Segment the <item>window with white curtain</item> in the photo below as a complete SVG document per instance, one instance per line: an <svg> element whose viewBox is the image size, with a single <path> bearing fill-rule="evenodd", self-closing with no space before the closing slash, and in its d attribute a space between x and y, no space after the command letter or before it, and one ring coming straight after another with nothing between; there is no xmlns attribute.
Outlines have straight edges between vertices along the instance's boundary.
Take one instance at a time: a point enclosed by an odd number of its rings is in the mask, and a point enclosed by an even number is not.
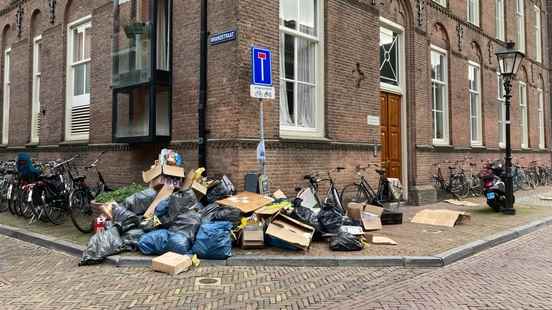
<svg viewBox="0 0 552 310"><path fill-rule="evenodd" d="M534 22L535 40L535 60L538 62L542 62L542 31L541 16L541 12L538 6L534 5L535 18Z"/></svg>
<svg viewBox="0 0 552 310"><path fill-rule="evenodd" d="M321 94L322 82L321 42L322 34L320 18L321 18L321 6L318 0L280 0L280 123L282 132L286 132L293 134L301 134L323 136L323 102Z"/></svg>
<svg viewBox="0 0 552 310"><path fill-rule="evenodd" d="M527 90L526 83L519 81L518 97L520 108L520 119L521 147L524 148L528 148L528 118L527 95Z"/></svg>
<svg viewBox="0 0 552 310"><path fill-rule="evenodd" d="M480 22L479 5L479 0L467 0L467 21L474 25L479 26Z"/></svg>
<svg viewBox="0 0 552 310"><path fill-rule="evenodd" d="M448 132L448 81L447 54L445 50L432 46L431 55L431 72L432 94L432 110L433 132L433 144L440 145L449 145Z"/></svg>
<svg viewBox="0 0 552 310"><path fill-rule="evenodd" d="M515 0L516 2L516 9L515 13L516 23L516 45L517 49L523 52L525 52L525 27L524 0Z"/></svg>
<svg viewBox="0 0 552 310"><path fill-rule="evenodd" d="M505 94L504 81L500 73L497 73L497 95L498 117L498 137L499 147L504 148L505 144L506 113L505 100Z"/></svg>
<svg viewBox="0 0 552 310"><path fill-rule="evenodd" d="M496 25L496 38L499 40L504 41L505 39L505 29L504 8L504 0L496 0L496 4L495 8L496 18L495 17Z"/></svg>
<svg viewBox="0 0 552 310"><path fill-rule="evenodd" d="M537 89L538 99L538 107L539 137L539 147L540 149L544 149L546 147L545 142L545 127L544 106L544 93L542 89Z"/></svg>
<svg viewBox="0 0 552 310"><path fill-rule="evenodd" d="M41 116L40 109L40 97L41 75L41 63L40 59L41 51L41 36L36 36L33 41L33 62L32 101L31 129L31 143L39 143L40 123Z"/></svg>
<svg viewBox="0 0 552 310"><path fill-rule="evenodd" d="M481 97L481 81L480 66L476 63L470 62L468 68L469 94L470 116L470 122L471 144L475 146L482 146L482 120Z"/></svg>

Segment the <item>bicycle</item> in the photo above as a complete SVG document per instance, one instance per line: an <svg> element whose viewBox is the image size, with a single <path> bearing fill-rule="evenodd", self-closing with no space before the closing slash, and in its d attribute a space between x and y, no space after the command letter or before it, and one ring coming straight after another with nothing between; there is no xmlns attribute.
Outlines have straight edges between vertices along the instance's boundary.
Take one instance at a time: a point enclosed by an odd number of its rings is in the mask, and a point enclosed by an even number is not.
<svg viewBox="0 0 552 310"><path fill-rule="evenodd" d="M297 197L303 199L303 201L308 201L311 199L310 195L312 195L315 201L315 205L320 207L325 206L335 206L339 209L342 214L346 214L346 210L343 206L340 196L332 176L332 172L339 172L346 169L343 167L338 167L325 173L328 176L324 178L320 177L321 173L318 173L304 176L304 179L309 182L309 188L303 189L298 192ZM330 186L327 192L325 199L322 201L319 196L319 186L321 182L328 182Z"/></svg>
<svg viewBox="0 0 552 310"><path fill-rule="evenodd" d="M466 179L463 169L451 166L448 166L449 173L448 174L448 181L445 181L443 176L441 167L441 163L433 164L433 166L437 166L437 174L432 176L432 182L435 189L441 191L451 194L455 199L459 200L467 197L469 190L469 186ZM450 161L446 161L442 163L452 164ZM455 163L458 165L458 162Z"/></svg>
<svg viewBox="0 0 552 310"><path fill-rule="evenodd" d="M345 186L340 195L340 198L344 204L347 202L363 203L367 202L373 205L384 208L384 204L387 200L388 193L389 187L388 189L389 182L385 174L385 169L376 164L371 164L365 167L357 166L355 172L359 178L358 182ZM379 175L377 191L375 191L369 183L365 175L360 172L365 171L372 166L376 167L375 171Z"/></svg>

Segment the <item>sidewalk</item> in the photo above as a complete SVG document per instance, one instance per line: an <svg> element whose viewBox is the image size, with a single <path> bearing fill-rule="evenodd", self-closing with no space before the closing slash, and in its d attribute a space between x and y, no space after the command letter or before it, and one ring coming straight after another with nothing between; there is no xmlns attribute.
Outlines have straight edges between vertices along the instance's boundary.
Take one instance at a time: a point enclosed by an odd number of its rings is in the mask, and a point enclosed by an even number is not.
<svg viewBox="0 0 552 310"><path fill-rule="evenodd" d="M539 200L539 195L552 196L552 187L541 187L536 190L516 193L516 204L517 214L513 217L494 212L486 206L483 198L472 198L466 200L480 204L480 207L460 207L445 202L419 207L405 206L400 208L404 214L403 225L384 226L383 230L372 233L375 235L388 237L398 242L398 246L375 245L371 244L362 251L356 252L334 252L330 250L327 241L313 242L310 249L305 252L292 252L270 247L258 250L244 250L237 248L233 248L233 256L250 257L275 256L346 257L369 256L431 256L504 231L512 228L521 226L530 222L552 216L552 201ZM90 235L80 233L73 226L69 218L60 226L39 222L29 225L27 220L13 216L8 212L0 213L0 224L23 229L58 239L75 243L83 246L87 244ZM453 228L415 224L409 222L418 211L424 209L445 209L465 211L471 213L471 222L465 225L460 225ZM132 253L126 253L122 255L139 255Z"/></svg>

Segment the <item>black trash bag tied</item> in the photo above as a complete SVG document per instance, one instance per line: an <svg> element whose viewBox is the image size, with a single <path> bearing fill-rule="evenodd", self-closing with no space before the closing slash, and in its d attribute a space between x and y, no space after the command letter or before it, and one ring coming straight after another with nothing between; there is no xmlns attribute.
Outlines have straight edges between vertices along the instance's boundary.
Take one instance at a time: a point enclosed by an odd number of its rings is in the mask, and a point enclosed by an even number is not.
<svg viewBox="0 0 552 310"><path fill-rule="evenodd" d="M150 188L135 194L127 198L121 205L121 206L137 215L143 215L154 200L157 196L157 192Z"/></svg>
<svg viewBox="0 0 552 310"><path fill-rule="evenodd" d="M168 229L172 232L177 232L182 234L188 239L194 243L197 232L200 227L202 222L202 218L200 214L195 211L190 210L177 216L175 220Z"/></svg>
<svg viewBox="0 0 552 310"><path fill-rule="evenodd" d="M144 230L140 229L133 229L124 233L122 237L123 245L126 250L131 251L137 251L138 249L138 242L143 235L145 234Z"/></svg>
<svg viewBox="0 0 552 310"><path fill-rule="evenodd" d="M335 207L324 206L326 207L322 208L318 215L318 220L320 224L320 230L324 233L333 234L338 232L343 224L343 217L340 211Z"/></svg>
<svg viewBox="0 0 552 310"><path fill-rule="evenodd" d="M293 218L301 222L314 228L315 228L316 231L320 231L320 225L317 214L312 210L308 208L298 205L293 208L293 210L290 215Z"/></svg>
<svg viewBox="0 0 552 310"><path fill-rule="evenodd" d="M343 231L339 231L336 237L332 238L329 245L332 251L359 251L364 249L364 245L362 241L358 237L351 234Z"/></svg>
<svg viewBox="0 0 552 310"><path fill-rule="evenodd" d="M211 222L226 221L230 222L234 224L239 224L241 220L241 210L236 208L228 207L223 207L216 203L211 204L206 206L200 209L199 212L201 214L203 223Z"/></svg>
<svg viewBox="0 0 552 310"><path fill-rule="evenodd" d="M110 226L109 228L97 233L90 238L88 245L83 254L80 261L79 266L98 264L104 261L109 256L117 254L124 250L124 246L118 228L114 226Z"/></svg>
<svg viewBox="0 0 552 310"><path fill-rule="evenodd" d="M232 195L233 193L232 185L222 181L217 181L217 183L207 191L207 193L204 199L206 204L211 204L219 200L223 199Z"/></svg>

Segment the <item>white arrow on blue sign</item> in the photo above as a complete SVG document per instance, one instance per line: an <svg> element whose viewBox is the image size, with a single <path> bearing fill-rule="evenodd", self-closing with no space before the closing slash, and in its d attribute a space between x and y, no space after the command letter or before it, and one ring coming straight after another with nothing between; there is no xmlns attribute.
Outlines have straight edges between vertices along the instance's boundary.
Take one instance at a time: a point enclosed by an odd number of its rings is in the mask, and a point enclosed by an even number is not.
<svg viewBox="0 0 552 310"><path fill-rule="evenodd" d="M252 85L268 86L272 86L272 55L270 50L266 49L253 47L252 50Z"/></svg>

